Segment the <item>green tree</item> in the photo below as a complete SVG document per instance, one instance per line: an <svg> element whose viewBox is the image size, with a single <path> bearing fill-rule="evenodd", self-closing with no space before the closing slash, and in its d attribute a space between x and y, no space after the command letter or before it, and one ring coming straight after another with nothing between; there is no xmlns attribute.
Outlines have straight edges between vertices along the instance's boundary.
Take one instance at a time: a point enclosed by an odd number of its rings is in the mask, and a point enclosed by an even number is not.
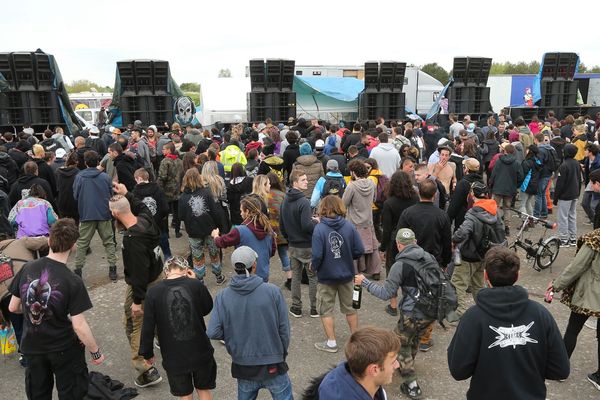
<svg viewBox="0 0 600 400"><path fill-rule="evenodd" d="M448 82L449 78L449 74L444 68L440 66L436 63L431 63L420 66L420 70L430 75L439 81L445 86Z"/></svg>
<svg viewBox="0 0 600 400"><path fill-rule="evenodd" d="M225 69L221 69L219 72L218 77L221 78L230 78L231 76L231 71L227 68Z"/></svg>
<svg viewBox="0 0 600 400"><path fill-rule="evenodd" d="M75 93L91 91L92 88L99 92L111 92L114 90L108 86L102 86L88 80L77 80L70 83L71 84L65 83L65 87L68 93Z"/></svg>
<svg viewBox="0 0 600 400"><path fill-rule="evenodd" d="M200 87L199 83L183 83L180 85L180 89L185 92L189 91L190 92L198 92L200 91Z"/></svg>

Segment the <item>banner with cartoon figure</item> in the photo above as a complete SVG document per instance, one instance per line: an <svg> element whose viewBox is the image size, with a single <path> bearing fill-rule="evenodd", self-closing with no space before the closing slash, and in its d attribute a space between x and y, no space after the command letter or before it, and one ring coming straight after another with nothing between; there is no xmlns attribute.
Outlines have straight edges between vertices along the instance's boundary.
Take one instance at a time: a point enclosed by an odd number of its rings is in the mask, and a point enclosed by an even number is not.
<svg viewBox="0 0 600 400"><path fill-rule="evenodd" d="M177 122L181 125L194 125L199 123L199 121L196 117L196 107L191 97L187 96L181 96L175 101L174 106L174 116L175 122Z"/></svg>

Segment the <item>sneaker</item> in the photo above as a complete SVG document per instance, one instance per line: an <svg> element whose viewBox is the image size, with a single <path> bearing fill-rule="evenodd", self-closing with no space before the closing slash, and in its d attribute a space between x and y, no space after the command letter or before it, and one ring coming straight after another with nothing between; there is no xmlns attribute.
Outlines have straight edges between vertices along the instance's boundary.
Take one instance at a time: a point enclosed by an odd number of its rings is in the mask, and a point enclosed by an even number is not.
<svg viewBox="0 0 600 400"><path fill-rule="evenodd" d="M583 224L589 226L593 225L593 222L587 220L583 222Z"/></svg>
<svg viewBox="0 0 600 400"><path fill-rule="evenodd" d="M338 350L338 345L331 347L327 344L327 341L323 341L325 342L318 342L314 344L315 348L322 351L332 353L336 353Z"/></svg>
<svg viewBox="0 0 600 400"><path fill-rule="evenodd" d="M28 362L24 355L23 354L19 354L19 361L20 365L24 368L27 368L28 366Z"/></svg>
<svg viewBox="0 0 600 400"><path fill-rule="evenodd" d="M419 346L419 350L423 352L426 352L430 350L433 346L433 340L428 341L430 342L424 343L420 343Z"/></svg>
<svg viewBox="0 0 600 400"><path fill-rule="evenodd" d="M116 266L112 265L114 266L109 266L109 279L114 282L118 281L117 280L117 270Z"/></svg>
<svg viewBox="0 0 600 400"><path fill-rule="evenodd" d="M158 384L162 381L162 377L160 375L158 371L155 367L151 367L151 368L136 378L134 382L137 387L143 388Z"/></svg>
<svg viewBox="0 0 600 400"><path fill-rule="evenodd" d="M598 374L598 373L587 374L587 379L594 385L597 390L600 390L600 377Z"/></svg>
<svg viewBox="0 0 600 400"><path fill-rule="evenodd" d="M505 228L505 234L506 236L510 236L510 229L507 225Z"/></svg>
<svg viewBox="0 0 600 400"><path fill-rule="evenodd" d="M156 338L155 337L153 343L155 348L156 347L158 349L160 349L160 344L158 339Z"/></svg>
<svg viewBox="0 0 600 400"><path fill-rule="evenodd" d="M80 276L78 277L82 278L82 268L78 267L76 267L73 271L75 275Z"/></svg>
<svg viewBox="0 0 600 400"><path fill-rule="evenodd" d="M561 240L560 247L561 248L571 247L570 246L570 242L567 240Z"/></svg>
<svg viewBox="0 0 600 400"><path fill-rule="evenodd" d="M397 308L393 308L388 304L385 309L386 313L387 313L392 316L396 316L398 315L398 311Z"/></svg>
<svg viewBox="0 0 600 400"><path fill-rule="evenodd" d="M296 318L301 318L302 316L302 311L300 308L291 306L289 310L289 313Z"/></svg>
<svg viewBox="0 0 600 400"><path fill-rule="evenodd" d="M422 394L422 392L419 386L416 382L417 381L414 381L409 384L405 383L402 383L400 387L401 392L411 399L420 399Z"/></svg>
<svg viewBox="0 0 600 400"><path fill-rule="evenodd" d="M175 231L175 236L176 238L180 238L182 237L182 233L178 231L176 233Z"/></svg>
<svg viewBox="0 0 600 400"><path fill-rule="evenodd" d="M313 318L319 318L320 316L317 310L315 309L317 308L311 308L310 311L310 317Z"/></svg>
<svg viewBox="0 0 600 400"><path fill-rule="evenodd" d="M218 274L220 275L216 276L216 281L217 285L221 285L225 283L226 281L226 277L222 274Z"/></svg>
<svg viewBox="0 0 600 400"><path fill-rule="evenodd" d="M577 245L577 239L570 239L569 242L571 246L576 247Z"/></svg>
<svg viewBox="0 0 600 400"><path fill-rule="evenodd" d="M288 279L284 284L284 286L287 290L291 290L291 279Z"/></svg>

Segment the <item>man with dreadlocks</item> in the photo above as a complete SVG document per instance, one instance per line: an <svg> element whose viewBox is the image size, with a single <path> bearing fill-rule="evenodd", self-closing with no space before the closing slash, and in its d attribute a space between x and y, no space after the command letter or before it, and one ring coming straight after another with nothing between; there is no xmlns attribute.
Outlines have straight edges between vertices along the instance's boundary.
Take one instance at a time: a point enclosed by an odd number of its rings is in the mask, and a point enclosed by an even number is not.
<svg viewBox="0 0 600 400"><path fill-rule="evenodd" d="M255 250L258 255L256 271L256 275L262 278L264 282L268 282L269 276L269 260L276 252L276 243L273 230L271 226L268 218L261 210L261 200L255 196L247 196L240 201L240 212L243 220L242 224L235 227L228 233L219 237L219 229L214 229L211 234L217 247L222 248L233 246L237 247L242 246L247 246Z"/></svg>

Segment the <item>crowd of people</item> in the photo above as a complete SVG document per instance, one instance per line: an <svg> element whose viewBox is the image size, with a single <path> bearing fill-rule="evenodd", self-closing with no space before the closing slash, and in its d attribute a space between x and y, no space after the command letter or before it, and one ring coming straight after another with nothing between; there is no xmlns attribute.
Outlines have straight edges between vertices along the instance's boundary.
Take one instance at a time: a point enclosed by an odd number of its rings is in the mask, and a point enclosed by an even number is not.
<svg viewBox="0 0 600 400"><path fill-rule="evenodd" d="M293 391L286 360L291 340L289 316L320 318L326 339L313 344L318 351L339 352L333 320L336 298L351 335L344 348L347 361L313 382L303 397L327 399L382 399L396 369L401 375L401 392L413 400L423 396L414 367L417 351L428 351L434 344L433 329L437 316L421 309L421 271L426 267L441 270L456 291L455 318L446 322L458 327L448 350L449 371L456 380L472 378L467 398L545 398L544 379L565 380L578 335L588 317L600 317L600 290L592 277L600 272L598 231L577 236L577 205L581 196L585 224L600 228L600 149L597 136L600 117L570 115L559 121L551 112L530 122L501 113L476 120L451 114L447 125L382 120L331 123L301 119L275 124L271 121L203 130L201 125L160 128L137 121L123 130L109 126L69 137L61 128L45 131L39 141L29 127L17 135L5 133L0 141L0 234L11 243L28 243L35 238L47 238L48 248L27 246L27 257L1 252L26 263L14 268L15 276L0 283L3 319L12 322L26 371L27 398L50 398L55 378L59 397L81 399L87 389L86 348L94 364L102 364L104 357L83 315L92 304L83 282L91 241L98 231L106 256L108 279L118 281L117 238L121 236L123 275L127 286L124 303L124 328L130 347L135 386L143 388L163 381L154 363L154 348L159 346L172 395L187 398L211 399L218 370L210 339L222 341L231 357L231 375L238 380L238 399L253 399L261 388L269 391L274 399L291 399ZM551 313L528 297L525 289L516 285L520 264L518 255L502 246L515 231L513 209L520 218L556 216L561 247L578 246L577 256L548 289L561 292L572 313L563 340ZM388 303L381 310L399 319L393 333L375 327L360 327L355 295L358 287ZM502 388L483 378L491 373L513 380L511 396ZM273 256L278 255L286 280L273 283L270 277ZM170 243L174 240L187 241L187 254L173 254ZM209 269L221 290L211 294L204 284ZM600 370L587 376L600 391ZM308 308L302 301L302 283L308 284ZM291 305L286 304L282 291L291 291ZM229 261L221 249L235 247ZM74 363L81 367L75 375L66 370ZM66 264L72 250L76 259L70 269Z"/></svg>

